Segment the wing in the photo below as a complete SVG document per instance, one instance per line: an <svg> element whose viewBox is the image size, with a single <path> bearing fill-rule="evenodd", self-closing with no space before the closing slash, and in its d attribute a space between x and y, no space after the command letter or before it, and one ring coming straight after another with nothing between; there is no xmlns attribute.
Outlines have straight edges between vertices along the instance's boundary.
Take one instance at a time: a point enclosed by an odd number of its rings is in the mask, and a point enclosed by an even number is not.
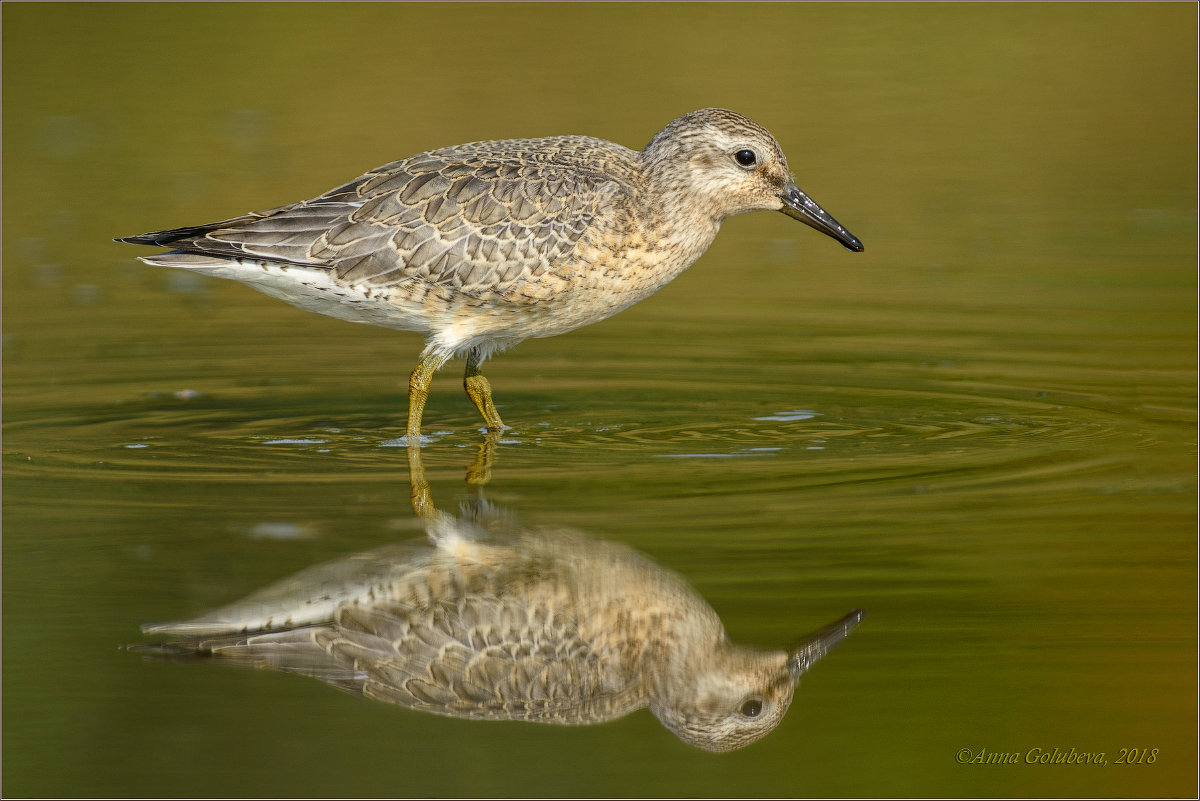
<svg viewBox="0 0 1200 801"><path fill-rule="evenodd" d="M216 656L230 664L283 671L312 677L347 691L426 712L475 719L532 720L564 724L594 723L619 717L645 704L638 680L584 641L570 618L534 610L520 602L489 597L473 597L456 602L412 605L399 602L344 606L333 623L274 632L204 636L177 636L176 640L154 645L130 646L131 650L162 657Z"/></svg>
<svg viewBox="0 0 1200 801"><path fill-rule="evenodd" d="M466 290L493 288L542 273L568 254L601 213L626 202L633 192L633 152L608 143L576 136L549 139L480 143L433 151L389 164L312 200L210 224L129 237L119 241L170 246L183 253L265 260L330 269L341 282L382 287L416 281ZM601 149L606 159L630 162L618 170L602 169L577 156L589 147Z"/></svg>
<svg viewBox="0 0 1200 801"><path fill-rule="evenodd" d="M584 641L569 618L496 598L471 598L452 605L439 605L410 617L411 608L399 604L347 609L322 644L326 651L344 664L353 664L365 677L362 689L368 697L430 712L469 718L537 720L560 723L590 723L617 717L639 706L636 677L630 676Z"/></svg>

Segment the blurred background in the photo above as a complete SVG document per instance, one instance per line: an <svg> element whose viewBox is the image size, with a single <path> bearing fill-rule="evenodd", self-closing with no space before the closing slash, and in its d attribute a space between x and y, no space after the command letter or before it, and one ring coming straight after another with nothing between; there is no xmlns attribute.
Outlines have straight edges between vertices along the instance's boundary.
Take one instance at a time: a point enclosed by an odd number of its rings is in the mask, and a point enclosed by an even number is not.
<svg viewBox="0 0 1200 801"><path fill-rule="evenodd" d="M1192 796L1196 795L1196 6L1190 3L1096 4L145 4L3 4L3 782L9 796L945 796ZM857 255L778 213L731 218L706 257L660 293L601 324L502 353L487 368L508 431L496 449L487 498L525 524L570 527L633 546L693 584L741 643L776 648L858 606L868 610L860 629L805 677L785 722L758 745L716 756L684 746L645 712L584 729L443 719L340 694L310 679L196 663L153 662L123 650L144 622L191 617L312 564L422 534L410 507L403 434L406 384L421 338L302 312L236 284L148 267L114 237L210 221L311 197L386 162L435 147L482 139L581 133L640 148L672 118L706 105L733 108L769 128L782 144L800 186L866 244ZM424 455L435 503L455 512L483 436L454 362L434 380ZM1026 764L1033 749L1106 755L1103 765ZM1019 764L960 764L968 755L1019 754Z"/></svg>

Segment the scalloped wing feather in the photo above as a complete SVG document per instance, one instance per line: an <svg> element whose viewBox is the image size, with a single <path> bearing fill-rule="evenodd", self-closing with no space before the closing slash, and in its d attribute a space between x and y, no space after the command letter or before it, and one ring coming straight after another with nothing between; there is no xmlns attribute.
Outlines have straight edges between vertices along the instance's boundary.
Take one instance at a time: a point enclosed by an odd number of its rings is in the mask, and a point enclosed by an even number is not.
<svg viewBox="0 0 1200 801"><path fill-rule="evenodd" d="M135 243L169 245L182 252L241 259L257 259L331 269L339 282L384 287L416 281L463 290L494 289L541 274L568 256L604 207L624 202L633 194L632 168L604 173L574 157L574 149L590 141L582 136L520 142L537 158L508 150L501 156L493 153L512 143L479 143L422 154L386 165L312 200L207 225L146 234L126 239ZM559 158L545 155L546 142L560 145Z"/></svg>
<svg viewBox="0 0 1200 801"><path fill-rule="evenodd" d="M637 704L627 700L636 693L578 633L571 619L495 598L477 597L460 600L456 605L416 611L408 605L395 603L341 610L336 626L324 629L318 638L326 652L340 663L351 663L365 677L361 690L369 697L434 713L473 718L541 720L563 723L593 722L626 713Z"/></svg>

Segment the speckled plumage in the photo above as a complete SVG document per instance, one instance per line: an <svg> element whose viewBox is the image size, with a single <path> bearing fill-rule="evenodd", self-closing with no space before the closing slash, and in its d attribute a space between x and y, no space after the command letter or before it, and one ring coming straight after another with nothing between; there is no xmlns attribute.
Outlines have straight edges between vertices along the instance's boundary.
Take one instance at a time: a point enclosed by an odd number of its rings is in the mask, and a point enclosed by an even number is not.
<svg viewBox="0 0 1200 801"><path fill-rule="evenodd" d="M574 136L480 142L434 150L385 165L316 198L215 223L132 236L117 241L175 248L142 261L238 280L299 307L351 321L421 332L428 340L410 383L409 437L419 437L422 410L432 375L451 356L467 355L466 388L492 430L502 426L478 366L492 353L528 338L556 335L606 318L656 291L692 264L709 246L726 216L758 209L780 210L838 239L851 250L862 250L861 243L794 186L780 146L768 131L745 117L724 109L703 109L673 120L641 153L597 138ZM756 157L749 166L736 160L747 151Z"/></svg>
<svg viewBox="0 0 1200 801"><path fill-rule="evenodd" d="M859 610L815 633L789 651L755 651L731 644L714 610L679 578L628 547L562 531L522 531L496 538L443 516L430 522L432 543L389 546L308 570L196 620L143 627L145 632L173 638L156 649L159 653L208 654L238 663L313 676L344 690L423 711L465 718L532 721L576 725L608 721L646 706L686 743L721 752L744 746L771 732L786 713L799 675L849 633L863 615Z"/></svg>

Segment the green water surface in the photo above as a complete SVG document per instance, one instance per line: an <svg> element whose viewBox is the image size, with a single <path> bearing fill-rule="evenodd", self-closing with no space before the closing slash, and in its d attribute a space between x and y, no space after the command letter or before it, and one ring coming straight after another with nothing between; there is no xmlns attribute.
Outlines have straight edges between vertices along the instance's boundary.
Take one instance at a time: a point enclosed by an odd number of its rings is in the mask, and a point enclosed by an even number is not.
<svg viewBox="0 0 1200 801"><path fill-rule="evenodd" d="M6 796L1195 796L1196 788L1196 5L1190 4L3 4L3 790ZM572 527L635 547L695 585L739 642L776 647L859 606L868 611L859 629L803 679L787 719L760 744L714 756L682 744L647 712L581 729L443 719L352 697L300 676L146 659L124 650L145 622L191 617L312 564L421 534L409 500L404 390L421 338L304 313L240 285L145 267L111 237L215 220L316 195L377 165L430 148L481 139L583 132L639 148L673 117L704 106L733 107L775 132L801 187L866 243L859 255L777 213L734 217L698 264L657 295L603 323L553 339L529 341L486 366L508 431L496 447L486 499L525 524ZM434 379L423 454L435 503L454 513L483 438L454 362ZM1054 764L1053 751L1104 756L1104 764Z"/></svg>

